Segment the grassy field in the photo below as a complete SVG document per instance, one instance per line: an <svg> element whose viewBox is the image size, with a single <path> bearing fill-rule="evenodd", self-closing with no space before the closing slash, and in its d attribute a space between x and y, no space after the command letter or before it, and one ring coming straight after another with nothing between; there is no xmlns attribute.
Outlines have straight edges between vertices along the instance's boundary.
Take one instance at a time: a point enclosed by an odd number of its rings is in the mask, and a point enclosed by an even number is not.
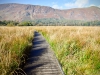
<svg viewBox="0 0 100 75"><path fill-rule="evenodd" d="M32 39L33 35L33 31L36 30L40 32L46 39L49 42L52 49L55 52L56 56L61 64L63 70L65 74L66 75L100 75L100 27L91 27L73 26L57 26L59 27L48 26L46 27L43 26L39 27L0 27L0 74L3 75L10 74L17 68L18 68L21 61L21 57L23 57L25 49L29 44L30 46L30 42Z"/></svg>
<svg viewBox="0 0 100 75"><path fill-rule="evenodd" d="M33 37L33 30L34 30L33 28L23 27L0 27L0 75L12 75L10 74L16 73L15 69L18 69L21 63L24 63L24 58L26 55L25 51L27 47L28 48L31 44L31 41ZM23 62L22 60L23 58Z"/></svg>

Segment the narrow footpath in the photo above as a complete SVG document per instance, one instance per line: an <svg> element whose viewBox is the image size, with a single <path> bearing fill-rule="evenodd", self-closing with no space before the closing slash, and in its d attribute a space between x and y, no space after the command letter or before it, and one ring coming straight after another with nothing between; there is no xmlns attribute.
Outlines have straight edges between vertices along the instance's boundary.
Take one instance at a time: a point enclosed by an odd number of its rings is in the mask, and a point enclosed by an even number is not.
<svg viewBox="0 0 100 75"><path fill-rule="evenodd" d="M30 54L28 58L24 67L24 70L27 75L64 75L60 65L59 64L59 63L50 47L50 46L46 41L44 37L39 33L35 31L34 34L34 38L32 42L33 44L32 48L30 52Z"/></svg>

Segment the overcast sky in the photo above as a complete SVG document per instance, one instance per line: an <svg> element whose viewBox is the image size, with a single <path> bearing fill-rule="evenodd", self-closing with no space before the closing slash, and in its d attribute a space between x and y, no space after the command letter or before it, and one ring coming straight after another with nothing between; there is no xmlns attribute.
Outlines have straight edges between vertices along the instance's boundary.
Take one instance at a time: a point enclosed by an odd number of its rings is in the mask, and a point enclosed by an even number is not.
<svg viewBox="0 0 100 75"><path fill-rule="evenodd" d="M39 5L44 6L48 6L58 9L64 9L77 8L87 7L92 6L96 6L100 7L100 0L0 0L0 4L7 3L15 3L26 4Z"/></svg>

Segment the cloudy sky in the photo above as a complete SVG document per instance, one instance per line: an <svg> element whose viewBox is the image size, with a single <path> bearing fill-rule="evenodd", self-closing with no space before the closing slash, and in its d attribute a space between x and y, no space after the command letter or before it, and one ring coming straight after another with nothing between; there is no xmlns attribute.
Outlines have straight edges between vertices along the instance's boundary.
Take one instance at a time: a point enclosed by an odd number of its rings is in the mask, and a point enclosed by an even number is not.
<svg viewBox="0 0 100 75"><path fill-rule="evenodd" d="M26 4L39 5L44 6L48 6L58 9L64 9L77 8L87 7L92 6L96 6L100 7L100 0L0 0L0 4L7 3L15 3Z"/></svg>

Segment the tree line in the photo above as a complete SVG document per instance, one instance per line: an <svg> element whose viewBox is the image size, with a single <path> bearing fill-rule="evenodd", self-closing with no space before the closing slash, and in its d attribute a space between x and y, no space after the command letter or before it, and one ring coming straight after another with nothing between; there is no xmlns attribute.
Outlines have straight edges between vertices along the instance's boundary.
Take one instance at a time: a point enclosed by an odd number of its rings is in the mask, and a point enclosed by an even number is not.
<svg viewBox="0 0 100 75"><path fill-rule="evenodd" d="M5 21L0 21L0 26L32 26L32 23L29 21L17 22L19 21L9 21L3 20Z"/></svg>
<svg viewBox="0 0 100 75"><path fill-rule="evenodd" d="M50 18L48 19L36 19L32 21L24 21L20 22L16 21L9 21L3 20L5 21L0 21L0 26L100 26L100 21L96 20L97 21L87 21L73 20L59 19Z"/></svg>

